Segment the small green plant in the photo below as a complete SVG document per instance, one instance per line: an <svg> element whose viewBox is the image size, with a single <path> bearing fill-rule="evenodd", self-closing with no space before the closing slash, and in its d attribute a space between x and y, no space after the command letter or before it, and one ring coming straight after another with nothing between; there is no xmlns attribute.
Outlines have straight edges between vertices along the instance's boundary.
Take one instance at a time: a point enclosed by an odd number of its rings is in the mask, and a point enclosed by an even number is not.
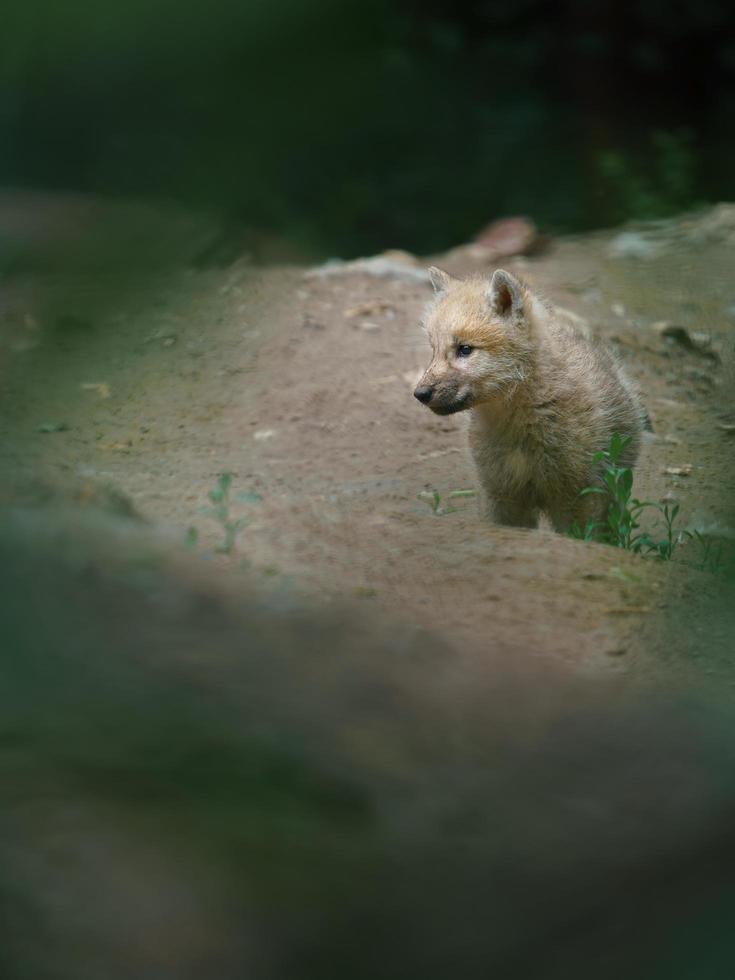
<svg viewBox="0 0 735 980"><path fill-rule="evenodd" d="M648 535L644 534L640 536L641 546L638 550L644 547L650 552L654 552L659 558L670 561L676 548L681 542L685 532L679 532L675 533L673 525L679 511L679 505L675 504L671 507L667 504L663 505L652 503L647 505L658 509L663 517L665 528L665 537L657 542Z"/></svg>
<svg viewBox="0 0 735 980"><path fill-rule="evenodd" d="M701 571L705 571L715 575L723 575L731 578L735 572L735 550L732 546L732 542L727 542L721 538L699 531L686 532L687 537L696 542L699 548L699 560L693 563L695 568Z"/></svg>
<svg viewBox="0 0 735 980"><path fill-rule="evenodd" d="M654 556L662 560L671 560L678 545L687 532L676 532L673 526L679 511L679 504L671 506L648 501L641 501L632 496L633 472L631 468L620 464L621 457L630 440L616 432L612 435L608 448L594 454L593 463L602 466L602 481L604 486L587 487L581 491L581 495L598 494L606 496L609 502L605 521L589 521L583 530L575 521L569 533L572 537L584 540L595 540L638 553ZM664 520L664 537L658 540L648 533L640 531L639 517L647 509L657 510Z"/></svg>
<svg viewBox="0 0 735 980"><path fill-rule="evenodd" d="M213 505L211 516L220 523L224 534L223 542L218 546L217 550L225 554L230 554L234 548L237 536L247 523L246 517L233 519L230 514L230 490L233 476L229 473L223 473L219 478L217 485L209 494L209 498Z"/></svg>
<svg viewBox="0 0 735 980"><path fill-rule="evenodd" d="M433 514L437 516L441 516L460 511L462 508L455 507L448 503L442 503L442 499L441 494L436 490L431 491L423 491L417 494L417 499L421 500L428 504ZM475 491L471 490L459 490L450 492L447 496L447 501L465 498L470 498L475 496Z"/></svg>
<svg viewBox="0 0 735 980"><path fill-rule="evenodd" d="M199 513L216 521L222 529L223 537L221 544L215 549L223 555L231 555L234 550L238 535L247 525L248 521L246 517L234 517L231 512L232 500L230 491L232 487L232 473L221 473L214 490L210 490L208 495L212 506L200 508ZM256 493L240 493L235 495L235 500L240 503L251 503L261 499ZM186 543L188 547L195 548L199 537L196 527L190 527L186 534Z"/></svg>

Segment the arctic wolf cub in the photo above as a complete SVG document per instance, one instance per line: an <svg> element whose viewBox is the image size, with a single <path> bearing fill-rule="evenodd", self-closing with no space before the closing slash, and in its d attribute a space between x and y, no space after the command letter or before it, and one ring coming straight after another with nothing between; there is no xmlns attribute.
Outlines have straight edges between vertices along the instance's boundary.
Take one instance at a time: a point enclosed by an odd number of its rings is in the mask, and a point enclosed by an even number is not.
<svg viewBox="0 0 735 980"><path fill-rule="evenodd" d="M600 481L592 456L607 446L614 431L630 438L620 465L633 466L639 451L644 413L634 388L611 353L584 336L567 318L534 295L529 288L505 270L497 270L490 279L482 277L459 280L436 268L429 270L436 294L425 315L425 327L434 353L413 395L440 416L470 410L469 440L483 490L483 507L488 517L501 525L535 527L543 511L557 531L564 532L575 522L583 529L589 520L605 519L607 499L599 494L580 495L581 490Z"/></svg>

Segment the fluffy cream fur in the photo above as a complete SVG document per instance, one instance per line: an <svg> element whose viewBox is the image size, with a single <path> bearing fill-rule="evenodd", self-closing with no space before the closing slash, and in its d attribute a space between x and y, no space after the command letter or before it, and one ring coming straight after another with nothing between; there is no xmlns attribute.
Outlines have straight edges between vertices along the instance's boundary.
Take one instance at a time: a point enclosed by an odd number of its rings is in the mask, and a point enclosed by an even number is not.
<svg viewBox="0 0 735 980"><path fill-rule="evenodd" d="M634 387L611 352L584 335L564 313L541 301L525 284L501 269L490 280L478 277L460 281L436 269L430 271L436 294L425 315L424 324L434 355L416 391L438 415L469 410L469 440L483 491L485 513L496 523L533 528L544 511L557 531L565 531L575 520L580 526L604 516L605 498L596 494L580 496L582 488L599 482L599 473L592 461L593 453L606 448L614 431L631 438L622 462L631 467L637 459L645 414Z"/></svg>

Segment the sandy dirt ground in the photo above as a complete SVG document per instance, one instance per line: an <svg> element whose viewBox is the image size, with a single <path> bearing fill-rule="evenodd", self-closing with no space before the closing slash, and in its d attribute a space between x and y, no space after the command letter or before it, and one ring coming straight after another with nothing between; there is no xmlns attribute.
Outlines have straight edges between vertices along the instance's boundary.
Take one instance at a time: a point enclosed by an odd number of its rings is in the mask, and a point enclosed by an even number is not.
<svg viewBox="0 0 735 980"><path fill-rule="evenodd" d="M601 545L576 542L550 532L500 529L482 523L472 498L455 498L455 511L435 514L421 492L438 490L445 510L450 492L475 486L461 417L436 418L412 398L412 386L429 353L417 322L431 288L419 279L352 272L317 277L298 267L255 267L244 258L225 269L201 269L180 261L161 272L126 279L109 270L19 269L4 279L0 431L7 495L22 504L43 495L38 487L64 487L82 503L96 500L103 485L124 493L164 548L184 550L188 528L198 529L191 561L230 592L257 590L298 605L358 604L368 616L438 633L467 655L492 663L552 663L626 683L708 683L727 693L735 682L735 612L722 577L697 569L694 545L682 546L679 562L660 563ZM586 319L619 353L640 385L653 424L635 480L639 498L680 502L680 527L704 529L727 538L733 523L732 349L735 324L735 210L721 210L646 228L621 243L619 231L554 241L537 256L502 261L550 299ZM231 556L215 552L222 532L206 514L207 496L222 472L232 473L233 515L247 520ZM661 337L654 325L662 321L709 334L718 357ZM479 270L483 264L462 251L430 259L458 274ZM690 467L686 477L665 473L667 467Z"/></svg>

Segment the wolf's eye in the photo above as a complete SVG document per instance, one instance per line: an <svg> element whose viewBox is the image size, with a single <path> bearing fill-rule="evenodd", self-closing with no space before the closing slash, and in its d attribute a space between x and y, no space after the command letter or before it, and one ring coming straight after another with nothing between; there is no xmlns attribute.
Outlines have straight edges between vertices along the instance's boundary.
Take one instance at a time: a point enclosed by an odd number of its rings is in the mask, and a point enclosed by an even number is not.
<svg viewBox="0 0 735 980"><path fill-rule="evenodd" d="M459 344L456 352L458 357L468 357L472 352L474 348L470 345L466 344Z"/></svg>

